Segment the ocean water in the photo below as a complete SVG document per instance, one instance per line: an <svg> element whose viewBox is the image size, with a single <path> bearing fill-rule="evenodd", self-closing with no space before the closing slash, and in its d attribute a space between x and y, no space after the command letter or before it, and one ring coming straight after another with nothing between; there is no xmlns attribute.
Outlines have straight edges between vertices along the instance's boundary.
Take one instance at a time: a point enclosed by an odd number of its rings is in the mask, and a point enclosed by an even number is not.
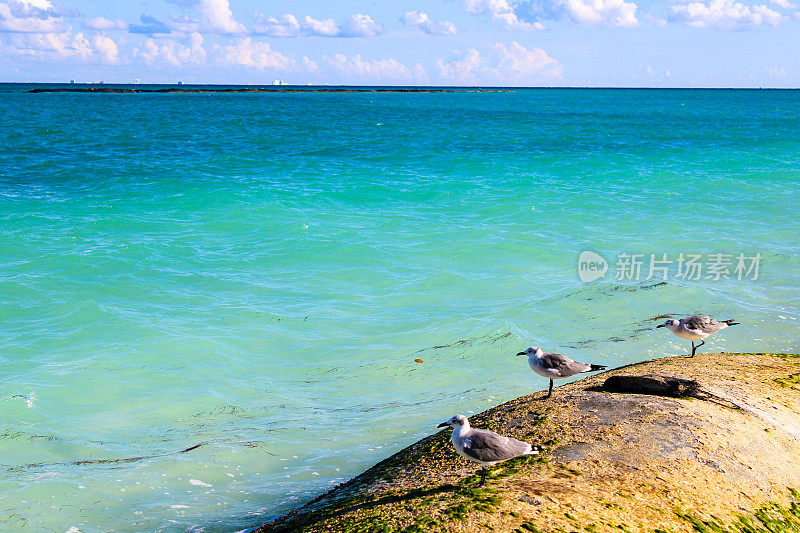
<svg viewBox="0 0 800 533"><path fill-rule="evenodd" d="M531 344L610 367L688 351L689 343L655 327L658 315L700 312L743 323L708 339L702 350L797 352L800 348L800 215L800 91L732 90L597 90L557 89L470 93L124 94L26 93L30 86L0 86L0 531L229 531L257 525L302 503L435 430L435 424L456 413L470 414L548 386L514 355Z"/></svg>

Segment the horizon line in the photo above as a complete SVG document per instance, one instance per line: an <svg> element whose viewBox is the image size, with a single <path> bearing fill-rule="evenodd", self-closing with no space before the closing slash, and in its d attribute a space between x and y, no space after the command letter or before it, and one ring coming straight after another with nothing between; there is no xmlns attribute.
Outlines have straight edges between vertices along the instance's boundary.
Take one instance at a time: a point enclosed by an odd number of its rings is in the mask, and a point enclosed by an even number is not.
<svg viewBox="0 0 800 533"><path fill-rule="evenodd" d="M266 83L208 83L196 82L188 83L179 81L173 82L136 83L132 82L81 82L69 80L64 82L24 81L0 81L0 85L54 85L109 86L156 86L179 87L264 87L284 88L297 87L349 87L372 88L392 87L405 88L438 88L461 89L577 89L628 90L785 90L789 91L800 90L800 87L731 86L720 87L702 86L607 86L603 85L523 86L483 85L404 85L382 84L373 85L361 84L313 84L309 83L299 84L284 83L280 84Z"/></svg>

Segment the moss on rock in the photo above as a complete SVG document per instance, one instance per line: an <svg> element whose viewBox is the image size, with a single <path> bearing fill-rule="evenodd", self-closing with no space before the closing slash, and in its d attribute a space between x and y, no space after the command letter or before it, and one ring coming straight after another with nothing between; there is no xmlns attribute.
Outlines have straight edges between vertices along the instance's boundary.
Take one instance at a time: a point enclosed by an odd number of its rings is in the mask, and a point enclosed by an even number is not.
<svg viewBox="0 0 800 533"><path fill-rule="evenodd" d="M519 398L472 417L474 427L486 427L543 446L540 456L515 459L490 470L485 487L477 488L478 468L458 456L449 444L449 430L427 437L295 511L258 529L262 532L302 531L383 532L447 531L564 532L771 532L800 531L800 495L790 487L800 487L800 385L800 357L781 354L703 354L696 356L659 359L620 368L560 387L547 400L536 394Z"/></svg>

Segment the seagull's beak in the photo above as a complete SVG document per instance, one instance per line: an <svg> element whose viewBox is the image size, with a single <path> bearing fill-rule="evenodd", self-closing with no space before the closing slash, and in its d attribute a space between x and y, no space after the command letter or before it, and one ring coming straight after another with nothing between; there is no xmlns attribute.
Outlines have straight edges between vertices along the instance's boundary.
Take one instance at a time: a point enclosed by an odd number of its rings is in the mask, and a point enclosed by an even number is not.
<svg viewBox="0 0 800 533"><path fill-rule="evenodd" d="M523 355L527 355L527 352L520 352L516 354L518 356Z"/></svg>
<svg viewBox="0 0 800 533"><path fill-rule="evenodd" d="M658 328L665 327L665 324L660 324L656 326L656 330Z"/></svg>
<svg viewBox="0 0 800 533"><path fill-rule="evenodd" d="M440 424L436 427L439 428L447 427L450 425L446 422L444 422Z"/></svg>

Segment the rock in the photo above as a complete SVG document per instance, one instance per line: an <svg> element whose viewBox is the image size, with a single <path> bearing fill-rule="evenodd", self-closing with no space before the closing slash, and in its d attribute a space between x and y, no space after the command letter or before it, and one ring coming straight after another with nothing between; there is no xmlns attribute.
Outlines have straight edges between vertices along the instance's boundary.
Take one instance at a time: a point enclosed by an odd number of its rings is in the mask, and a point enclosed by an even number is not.
<svg viewBox="0 0 800 533"><path fill-rule="evenodd" d="M477 469L453 452L447 430L427 437L297 510L258 529L263 532L294 531L498 531L502 532L599 531L800 531L800 470L800 356L767 354L700 354L693 358L677 357L654 360L620 368L554 389L552 397L543 401L541 393L519 398L470 418L474 426L487 428L546 447L542 455L506 462L490 470L485 488L477 488Z"/></svg>

